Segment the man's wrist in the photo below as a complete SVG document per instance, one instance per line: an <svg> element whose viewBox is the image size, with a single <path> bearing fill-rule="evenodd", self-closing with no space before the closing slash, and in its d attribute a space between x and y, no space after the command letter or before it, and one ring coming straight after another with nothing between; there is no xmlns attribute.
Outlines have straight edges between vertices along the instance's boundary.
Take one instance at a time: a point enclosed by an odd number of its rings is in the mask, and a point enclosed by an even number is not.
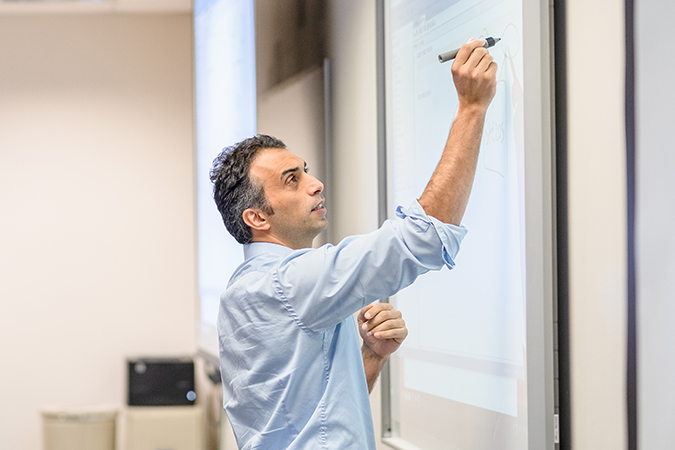
<svg viewBox="0 0 675 450"><path fill-rule="evenodd" d="M460 102L458 109L457 115L463 115L471 117L475 117L481 119L486 115L487 111L489 105L485 105L474 103Z"/></svg>
<svg viewBox="0 0 675 450"><path fill-rule="evenodd" d="M362 346L362 356L364 361L368 361L379 365L383 365L386 361L388 359L388 355L383 357L377 354L364 343Z"/></svg>
<svg viewBox="0 0 675 450"><path fill-rule="evenodd" d="M376 381L389 356L382 357L377 354L364 343L362 346L362 355L368 390L370 392L372 392Z"/></svg>

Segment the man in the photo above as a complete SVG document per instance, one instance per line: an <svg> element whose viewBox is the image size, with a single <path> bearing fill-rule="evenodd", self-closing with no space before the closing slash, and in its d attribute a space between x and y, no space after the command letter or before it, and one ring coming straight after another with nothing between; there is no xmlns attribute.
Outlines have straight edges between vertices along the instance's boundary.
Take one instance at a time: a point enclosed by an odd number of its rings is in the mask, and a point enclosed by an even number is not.
<svg viewBox="0 0 675 450"><path fill-rule="evenodd" d="M398 207L397 216L369 235L348 237L337 245L311 249L312 240L327 224L321 183L307 172L304 162L286 149L282 142L267 136L256 136L225 150L215 161L210 177L214 183L214 197L228 230L244 246L245 262L236 270L221 300L218 324L225 407L240 449L376 449L368 394L389 354L395 351L408 333L399 313L386 304L370 305L373 301L395 294L425 272L454 266L454 259L466 230L460 224L471 190L486 111L495 92L497 67L480 40L464 44L451 69L459 98L459 109L440 161L421 197L408 210ZM359 353L357 327L351 315L360 309L358 330L365 340Z"/></svg>

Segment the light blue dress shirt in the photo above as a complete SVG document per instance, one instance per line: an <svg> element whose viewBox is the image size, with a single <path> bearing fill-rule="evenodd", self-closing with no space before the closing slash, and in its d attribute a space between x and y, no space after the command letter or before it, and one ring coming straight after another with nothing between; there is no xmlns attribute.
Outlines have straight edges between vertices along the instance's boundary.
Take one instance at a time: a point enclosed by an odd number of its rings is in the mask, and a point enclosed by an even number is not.
<svg viewBox="0 0 675 450"><path fill-rule="evenodd" d="M370 234L346 238L336 246L326 245L318 249L295 250L272 243L252 243L244 246L245 261L235 272L221 298L218 322L221 371L223 379L224 405L240 449L345 450L375 450L375 440L367 386L357 330L353 313L376 300L390 296L412 283L420 274L447 266L451 267L467 229L443 223L427 215L416 201L409 209L398 208L396 218L386 221L381 228Z"/></svg>

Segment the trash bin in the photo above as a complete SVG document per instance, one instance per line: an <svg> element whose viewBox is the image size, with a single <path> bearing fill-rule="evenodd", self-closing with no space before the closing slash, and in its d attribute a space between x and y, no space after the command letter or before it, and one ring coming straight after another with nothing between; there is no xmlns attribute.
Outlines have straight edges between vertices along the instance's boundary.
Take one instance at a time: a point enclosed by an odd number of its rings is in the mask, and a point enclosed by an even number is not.
<svg viewBox="0 0 675 450"><path fill-rule="evenodd" d="M44 450L115 450L115 433L118 410L112 407L71 407L67 408L45 408L41 411L43 420L43 434Z"/></svg>

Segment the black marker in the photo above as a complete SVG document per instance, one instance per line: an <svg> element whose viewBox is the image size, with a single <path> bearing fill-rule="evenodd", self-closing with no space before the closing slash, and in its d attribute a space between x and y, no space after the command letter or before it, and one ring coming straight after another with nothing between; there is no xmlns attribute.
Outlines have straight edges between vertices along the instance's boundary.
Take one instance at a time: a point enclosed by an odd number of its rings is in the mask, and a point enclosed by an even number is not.
<svg viewBox="0 0 675 450"><path fill-rule="evenodd" d="M440 64L451 60L455 58L460 50L461 49L456 49L451 51L439 54L438 57ZM486 42L483 47L488 48L492 47L502 39L500 38L495 38L489 37L485 39Z"/></svg>

